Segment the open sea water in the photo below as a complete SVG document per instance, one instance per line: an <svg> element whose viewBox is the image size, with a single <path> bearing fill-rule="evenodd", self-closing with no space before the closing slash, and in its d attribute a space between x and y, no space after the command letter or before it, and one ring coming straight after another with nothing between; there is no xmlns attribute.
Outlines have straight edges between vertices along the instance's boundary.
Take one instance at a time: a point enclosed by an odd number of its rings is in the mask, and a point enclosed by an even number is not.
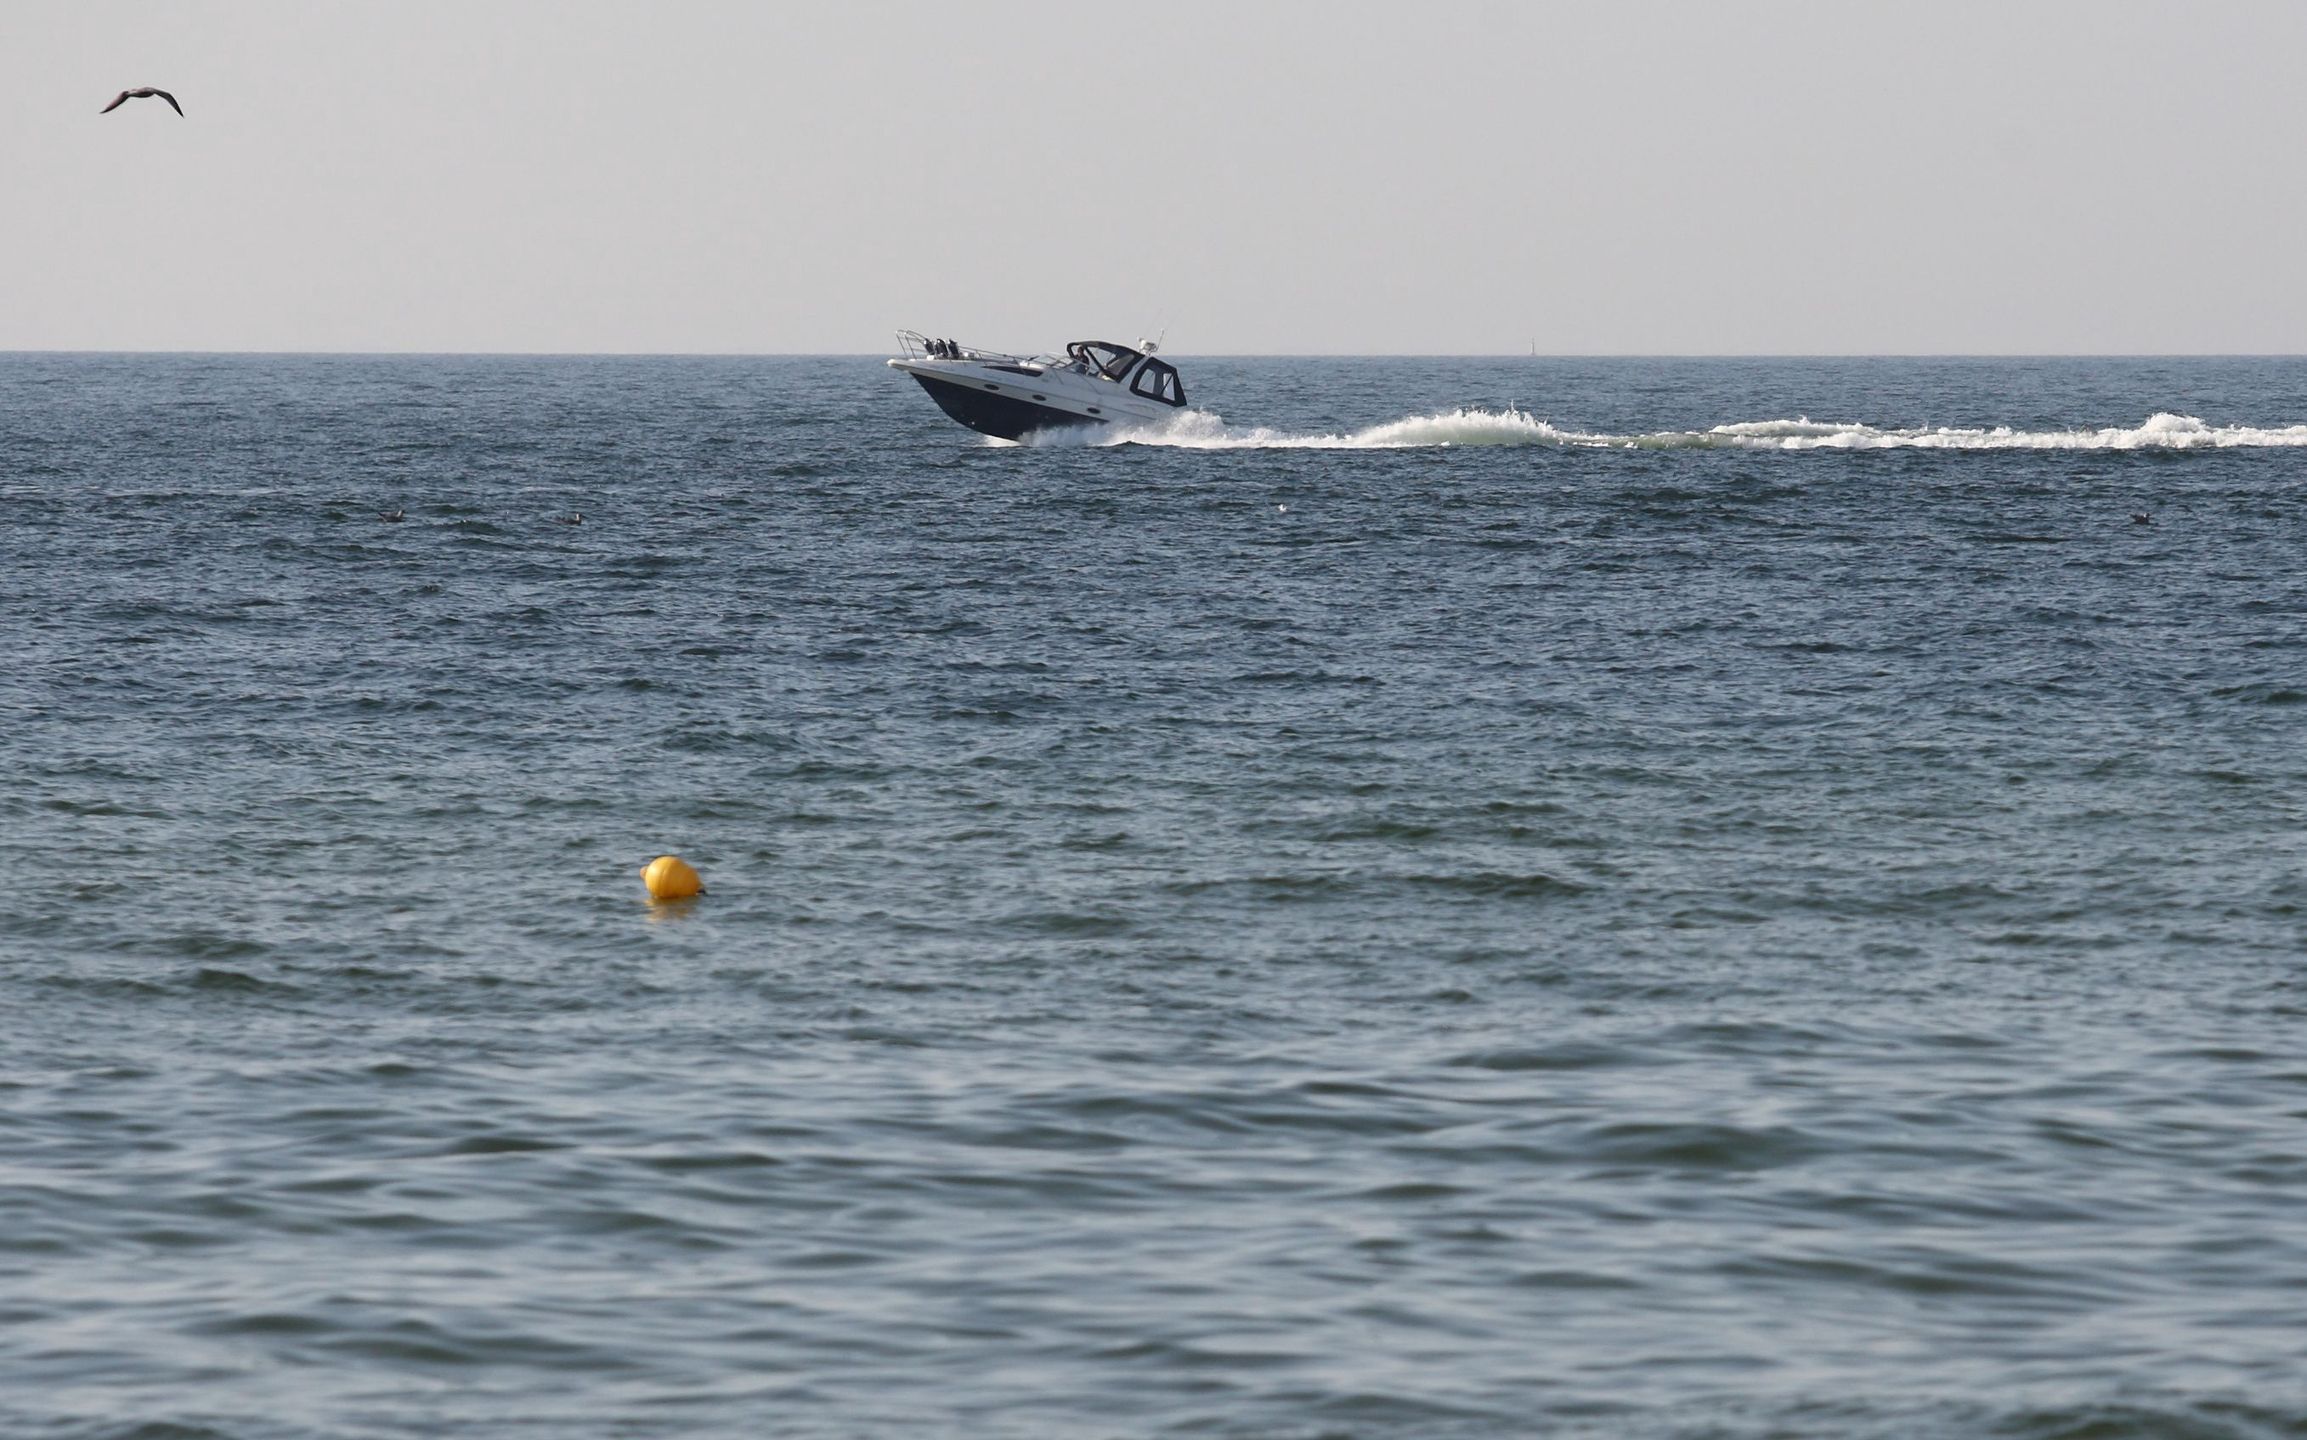
<svg viewBox="0 0 2307 1440"><path fill-rule="evenodd" d="M0 1433L39 1440L590 1437L2266 1437L2307 1431L2307 361L1186 360L1195 415L1119 444L991 445L877 359L0 356ZM652 906L635 872L669 850L705 872L702 900Z"/></svg>

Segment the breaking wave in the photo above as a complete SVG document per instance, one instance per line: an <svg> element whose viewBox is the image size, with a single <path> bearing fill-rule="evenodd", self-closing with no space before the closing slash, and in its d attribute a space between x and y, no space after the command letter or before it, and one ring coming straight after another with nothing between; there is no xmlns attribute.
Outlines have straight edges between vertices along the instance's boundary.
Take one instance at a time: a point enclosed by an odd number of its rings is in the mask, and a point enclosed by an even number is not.
<svg viewBox="0 0 2307 1440"><path fill-rule="evenodd" d="M1208 449L1385 449L1452 446L1545 446L1606 449L1857 450L1905 449L1984 450L2170 450L2307 447L2307 424L2283 427L2213 426L2196 417L2159 412L2136 427L2026 431L2008 427L1883 429L1857 423L1819 422L1804 418L1731 423L1705 430L1610 434L1563 429L1520 410L1462 409L1393 421L1345 434L1291 434L1264 427L1234 427L1212 412L1188 411L1165 425L1086 432L1058 432L1037 437L1035 443L1054 445L1148 445Z"/></svg>

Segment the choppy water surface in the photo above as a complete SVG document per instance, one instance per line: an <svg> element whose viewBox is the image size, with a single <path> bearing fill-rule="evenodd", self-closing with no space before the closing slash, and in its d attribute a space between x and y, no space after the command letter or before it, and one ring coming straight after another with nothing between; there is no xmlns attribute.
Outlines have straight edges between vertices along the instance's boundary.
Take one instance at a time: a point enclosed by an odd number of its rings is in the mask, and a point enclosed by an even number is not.
<svg viewBox="0 0 2307 1440"><path fill-rule="evenodd" d="M1183 362L1202 416L1126 445L986 446L873 361L0 357L0 1429L61 1440L466 1436L2246 1436L2307 1434L2307 871L2307 430L2301 362ZM634 872L669 849L706 871L704 901L651 908Z"/></svg>

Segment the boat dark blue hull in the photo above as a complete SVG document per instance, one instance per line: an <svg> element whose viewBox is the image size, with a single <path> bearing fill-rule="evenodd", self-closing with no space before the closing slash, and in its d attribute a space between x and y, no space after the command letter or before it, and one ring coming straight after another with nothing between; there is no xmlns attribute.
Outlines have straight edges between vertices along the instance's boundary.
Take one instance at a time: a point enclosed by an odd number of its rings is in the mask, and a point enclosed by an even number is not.
<svg viewBox="0 0 2307 1440"><path fill-rule="evenodd" d="M1063 410L1046 407L1012 395L990 392L964 384L916 373L912 376L947 415L970 429L1014 441L1036 432L1102 425L1104 421Z"/></svg>

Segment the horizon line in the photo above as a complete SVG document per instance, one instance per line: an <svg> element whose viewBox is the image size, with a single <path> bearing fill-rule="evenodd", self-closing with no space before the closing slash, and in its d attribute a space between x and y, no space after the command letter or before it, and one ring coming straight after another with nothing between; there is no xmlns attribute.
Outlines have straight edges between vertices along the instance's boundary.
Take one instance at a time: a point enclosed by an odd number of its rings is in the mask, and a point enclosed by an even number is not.
<svg viewBox="0 0 2307 1440"><path fill-rule="evenodd" d="M1676 360L2072 360L2307 359L2307 351L2234 350L2111 351L1993 350L1959 351L1760 350L1754 351L1399 351L1163 351L1165 355L1214 360L1253 359ZM0 347L0 356L146 356L371 358L688 359L886 359L888 351L744 350L625 350L229 348L170 348Z"/></svg>

